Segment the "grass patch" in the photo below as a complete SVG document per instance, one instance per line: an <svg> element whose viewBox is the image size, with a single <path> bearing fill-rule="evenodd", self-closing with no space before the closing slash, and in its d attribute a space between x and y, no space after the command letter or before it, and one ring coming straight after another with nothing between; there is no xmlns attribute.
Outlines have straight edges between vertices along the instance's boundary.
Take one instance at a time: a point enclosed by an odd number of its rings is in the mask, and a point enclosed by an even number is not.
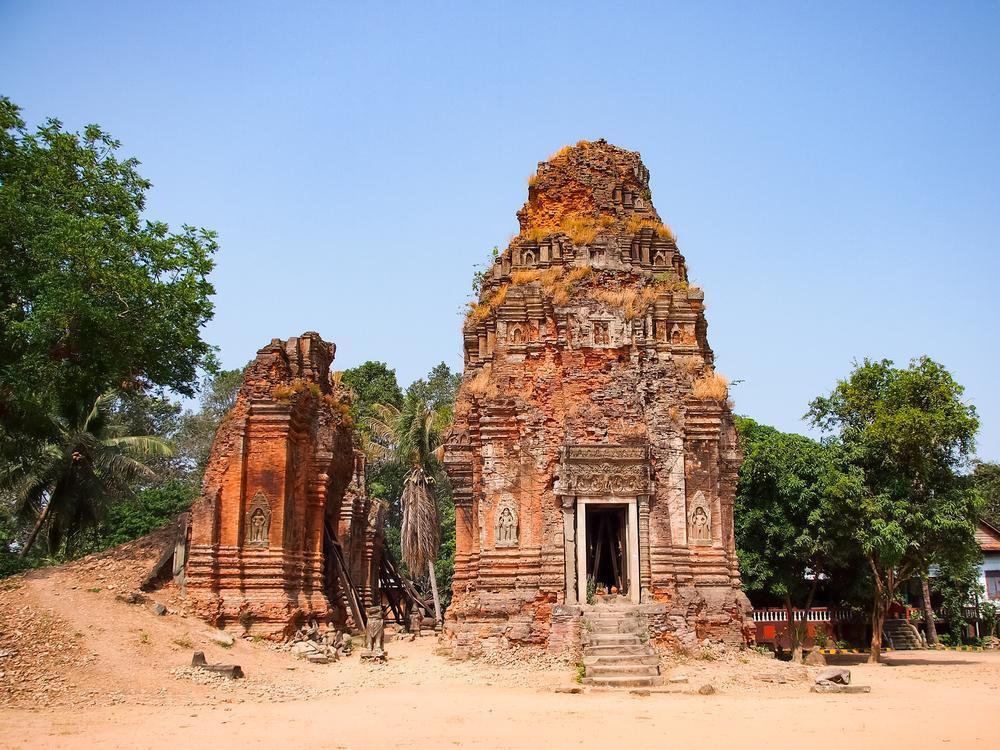
<svg viewBox="0 0 1000 750"><path fill-rule="evenodd" d="M509 284L504 284L490 294L478 303L470 303L470 308L466 318L471 322L476 323L484 321L498 308L502 305L509 289Z"/></svg>
<svg viewBox="0 0 1000 750"><path fill-rule="evenodd" d="M582 660L576 663L576 673L574 679L577 684L582 684L583 680L586 675L586 667Z"/></svg>
<svg viewBox="0 0 1000 750"><path fill-rule="evenodd" d="M592 298L608 306L621 309L626 319L630 321L644 313L660 294L661 290L654 286L648 286L640 288L630 287L619 289L597 289L593 291Z"/></svg>
<svg viewBox="0 0 1000 750"><path fill-rule="evenodd" d="M151 643L149 634L145 630L140 630L138 634L138 639L140 644L147 645Z"/></svg>
<svg viewBox="0 0 1000 750"><path fill-rule="evenodd" d="M467 392L474 396L481 396L485 394L487 389L491 368L487 363L471 378L466 382L465 387Z"/></svg>
<svg viewBox="0 0 1000 750"><path fill-rule="evenodd" d="M91 587L93 588L88 588L87 591L91 593L99 593L103 590L102 589L101 587Z"/></svg>
<svg viewBox="0 0 1000 750"><path fill-rule="evenodd" d="M189 636L185 635L185 636L180 637L173 640L172 643L180 648L185 649L191 649L194 645Z"/></svg>
<svg viewBox="0 0 1000 750"><path fill-rule="evenodd" d="M710 370L703 375L692 382L692 394L695 398L718 401L720 402L725 401L728 396L728 382L726 378L713 370Z"/></svg>
<svg viewBox="0 0 1000 750"><path fill-rule="evenodd" d="M670 227L660 222L649 219L644 219L634 213L627 222L626 229L629 234L635 234L645 229L651 229L659 238L671 241L676 241L675 236Z"/></svg>

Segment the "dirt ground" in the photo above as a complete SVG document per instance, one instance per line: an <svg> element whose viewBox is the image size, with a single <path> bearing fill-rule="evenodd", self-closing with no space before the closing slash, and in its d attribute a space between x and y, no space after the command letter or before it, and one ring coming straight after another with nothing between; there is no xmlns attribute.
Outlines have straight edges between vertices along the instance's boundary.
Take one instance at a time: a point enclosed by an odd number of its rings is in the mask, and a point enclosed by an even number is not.
<svg viewBox="0 0 1000 750"><path fill-rule="evenodd" d="M808 692L817 668L796 667L748 652L715 652L663 661L664 674L688 679L647 695L586 689L580 693L557 692L576 687L574 665L514 648L491 659L460 663L440 654L435 638L389 640L387 665L362 665L356 655L328 665L312 665L268 644L240 639L228 650L211 642L208 628L186 614L172 589L153 594L147 602L131 605L115 598L135 588L135 577L155 551L142 546L0 582L0 748L274 748L304 745L314 748L469 746L500 748L622 747L625 743L649 743L649 747L733 747L780 743L809 748L902 747L996 748L1000 738L1000 653L912 652L891 654L884 666L862 665L862 657L831 657L852 670L853 683L873 686L870 695L821 695ZM241 664L248 677L229 682L187 667L194 649L204 650L209 660ZM158 617L151 610L154 601L165 603L169 613ZM697 693L705 683L717 688L712 696Z"/></svg>

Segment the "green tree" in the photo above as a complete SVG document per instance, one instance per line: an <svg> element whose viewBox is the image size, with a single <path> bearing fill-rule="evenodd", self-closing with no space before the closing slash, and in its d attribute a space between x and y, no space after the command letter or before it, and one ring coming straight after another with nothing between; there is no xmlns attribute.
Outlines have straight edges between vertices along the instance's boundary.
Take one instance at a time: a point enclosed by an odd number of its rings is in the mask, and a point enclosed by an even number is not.
<svg viewBox="0 0 1000 750"><path fill-rule="evenodd" d="M369 450L376 463L393 463L406 469L399 503L401 512L400 543L402 561L412 574L419 575L419 571L427 570L434 598L437 619L442 618L435 566L441 542L441 519L435 491L442 453L441 437L435 412L426 402L414 395L409 395L404 401L402 410L382 403L373 407L376 415L368 420L368 427L374 438Z"/></svg>
<svg viewBox="0 0 1000 750"><path fill-rule="evenodd" d="M981 556L969 556L963 558L949 560L939 566L934 576L930 578L930 587L940 596L941 604L940 609L954 642L958 644L966 640L966 632L969 621L965 613L965 608L971 606L977 597L982 595L982 587L979 581L979 567Z"/></svg>
<svg viewBox="0 0 1000 750"><path fill-rule="evenodd" d="M354 423L362 430L366 429L365 425L372 419L378 417L374 406L382 404L399 409L403 406L403 394L397 381L395 371L382 362L367 361L357 367L344 370L339 375L340 383L348 388L351 394L351 416Z"/></svg>
<svg viewBox="0 0 1000 750"><path fill-rule="evenodd" d="M844 533L836 508L836 499L853 490L856 479L838 470L831 448L801 435L784 433L744 417L737 417L737 426L745 457L739 473L734 510L736 541L744 586L749 591L765 591L782 599L787 613L793 660L801 661L805 622L794 620L795 608L810 609L821 574L828 574L842 562Z"/></svg>
<svg viewBox="0 0 1000 750"><path fill-rule="evenodd" d="M152 472L142 461L148 457L169 454L170 448L156 437L128 435L110 419L110 407L117 394L109 393L97 399L88 410L75 412L50 420L52 438L35 452L6 467L0 481L0 491L13 506L21 521L32 525L21 547L22 558L30 551L42 530L46 530L47 547L50 555L64 545L69 556L88 530L96 530L116 502L132 496L137 480L152 477Z"/></svg>
<svg viewBox="0 0 1000 750"><path fill-rule="evenodd" d="M856 366L847 379L840 381L830 395L813 400L808 416L821 429L835 435L845 461L863 474L861 491L844 497L840 509L867 563L876 589L872 614L871 663L880 661L882 632L887 612L901 584L926 572L931 564L953 564L979 553L974 538L979 496L958 473L967 464L979 424L974 408L962 401L963 389L943 366L924 356L903 369L894 367L892 361L866 361Z"/></svg>
<svg viewBox="0 0 1000 750"><path fill-rule="evenodd" d="M114 547L145 535L173 520L189 509L197 494L196 488L190 484L178 481L170 481L161 485L147 488L111 506L105 522L101 524L99 535L101 548Z"/></svg>
<svg viewBox="0 0 1000 750"><path fill-rule="evenodd" d="M976 461L971 477L974 486L981 496L983 505L982 510L982 517L992 525L1000 527L1000 464Z"/></svg>
<svg viewBox="0 0 1000 750"><path fill-rule="evenodd" d="M171 437L176 450L175 466L169 477L200 488L218 427L226 415L234 406L242 381L244 369L221 370L205 378L202 383L198 410L187 411L179 418L177 428Z"/></svg>
<svg viewBox="0 0 1000 750"><path fill-rule="evenodd" d="M52 414L60 414L107 391L125 386L162 386L184 395L192 395L199 370L215 368L214 349L201 338L203 325L213 316L212 287L208 280L217 246L213 232L188 226L174 233L162 222L142 219L149 182L138 173L138 160L118 157L119 143L94 124L80 133L68 132L53 118L30 133L17 108L8 98L0 98L0 455L14 461L32 443L46 440L39 430Z"/></svg>
<svg viewBox="0 0 1000 750"><path fill-rule="evenodd" d="M462 380L462 373L453 373L444 361L433 367L426 379L419 379L413 382L407 390L407 396L411 395L427 403L438 415L440 424L450 424L452 420L452 410L457 393Z"/></svg>

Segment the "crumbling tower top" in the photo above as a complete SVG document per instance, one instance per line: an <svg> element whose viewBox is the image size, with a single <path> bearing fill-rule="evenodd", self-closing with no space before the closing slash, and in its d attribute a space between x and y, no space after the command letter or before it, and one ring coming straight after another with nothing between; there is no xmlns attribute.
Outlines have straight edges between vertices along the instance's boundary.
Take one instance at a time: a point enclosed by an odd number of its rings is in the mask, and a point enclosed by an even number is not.
<svg viewBox="0 0 1000 750"><path fill-rule="evenodd" d="M649 172L643 164L639 153L620 148L602 140L581 142L562 148L547 160L539 163L537 171L529 180L528 200L518 213L522 237L533 239L591 223L602 233L622 233L641 224L649 226L662 226L661 220L652 203L649 185Z"/></svg>

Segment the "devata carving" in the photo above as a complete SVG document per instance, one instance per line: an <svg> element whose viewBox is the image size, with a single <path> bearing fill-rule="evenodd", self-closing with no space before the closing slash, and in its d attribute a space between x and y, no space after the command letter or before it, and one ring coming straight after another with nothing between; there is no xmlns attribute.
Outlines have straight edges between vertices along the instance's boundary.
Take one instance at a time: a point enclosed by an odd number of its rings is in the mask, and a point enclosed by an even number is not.
<svg viewBox="0 0 1000 750"><path fill-rule="evenodd" d="M496 520L494 532L495 547L514 547L518 545L518 517L516 503L511 497L505 497L500 502L496 510Z"/></svg>
<svg viewBox="0 0 1000 750"><path fill-rule="evenodd" d="M480 296L463 325L465 372L445 446L445 464L457 509L453 600L447 612L443 638L459 654L511 643L543 645L553 650L573 649L572 611L586 603L588 577L659 613L654 638L691 649L706 638L740 644L753 628L747 598L742 594L732 531L732 508L740 456L727 397L703 398L694 394L720 391L693 387L696 381L715 377L702 292L679 282L687 278L686 262L649 198L649 175L638 155L597 140L568 147L539 165L518 218L521 230L484 275Z"/></svg>
<svg viewBox="0 0 1000 750"><path fill-rule="evenodd" d="M691 506L688 516L688 541L693 546L699 546L710 545L712 541L711 516L711 511L705 499L704 493L699 490L692 499Z"/></svg>
<svg viewBox="0 0 1000 750"><path fill-rule="evenodd" d="M262 491L258 491L254 497L248 510L246 518L246 546L267 547L269 543L269 533L271 518L270 505L266 496Z"/></svg>

